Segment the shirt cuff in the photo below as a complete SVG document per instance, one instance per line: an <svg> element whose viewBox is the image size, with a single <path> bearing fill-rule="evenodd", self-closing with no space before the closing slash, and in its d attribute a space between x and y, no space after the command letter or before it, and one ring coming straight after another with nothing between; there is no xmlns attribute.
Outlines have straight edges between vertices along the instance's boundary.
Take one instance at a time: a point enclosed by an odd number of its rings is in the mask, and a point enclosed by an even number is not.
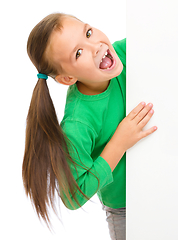
<svg viewBox="0 0 178 240"><path fill-rule="evenodd" d="M113 182L113 177L111 169L109 165L105 160L105 159L100 156L95 160L94 165L95 163L95 168L99 169L98 170L97 172L99 176L100 182L99 190L100 189L104 187L112 182Z"/></svg>

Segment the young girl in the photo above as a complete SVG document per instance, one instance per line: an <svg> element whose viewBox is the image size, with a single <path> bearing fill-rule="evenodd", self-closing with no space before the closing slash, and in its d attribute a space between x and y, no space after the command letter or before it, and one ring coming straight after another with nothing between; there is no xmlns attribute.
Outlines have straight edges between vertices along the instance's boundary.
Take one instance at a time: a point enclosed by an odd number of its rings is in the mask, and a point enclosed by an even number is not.
<svg viewBox="0 0 178 240"><path fill-rule="evenodd" d="M24 186L34 205L38 215L44 219L46 223L50 223L48 208L49 203L55 211L54 199L56 191L68 209L76 209L80 207L96 193L101 201L106 212L109 225L111 239L125 239L126 178L126 157L125 152L141 139L154 132L157 128L153 127L148 130L143 131L143 127L147 124L153 114L152 104L139 103L126 118L125 115L126 61L126 40L118 41L112 45L105 34L72 16L58 13L49 15L36 25L29 37L27 47L28 55L38 71L38 81L34 90L27 119L26 134L26 144L22 170ZM70 85L67 95L65 113L62 121L59 125L47 85L48 75L61 84Z"/></svg>

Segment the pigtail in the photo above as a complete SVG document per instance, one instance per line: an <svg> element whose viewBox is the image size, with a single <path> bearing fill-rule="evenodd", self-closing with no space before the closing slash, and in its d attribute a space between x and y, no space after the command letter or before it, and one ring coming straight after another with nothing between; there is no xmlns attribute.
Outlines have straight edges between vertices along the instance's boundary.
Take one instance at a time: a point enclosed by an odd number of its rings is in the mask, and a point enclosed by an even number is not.
<svg viewBox="0 0 178 240"><path fill-rule="evenodd" d="M48 210L48 206L51 206L56 213L54 202L55 196L55 190L58 194L63 200L64 193L73 207L71 195L80 207L80 205L75 197L76 188L82 193L71 173L67 159L73 162L68 153L65 137L63 134L56 115L52 100L50 96L46 81L39 79L34 90L27 118L26 133L26 141L22 172L23 180L26 193L31 199L39 217L41 216L47 224L50 223Z"/></svg>

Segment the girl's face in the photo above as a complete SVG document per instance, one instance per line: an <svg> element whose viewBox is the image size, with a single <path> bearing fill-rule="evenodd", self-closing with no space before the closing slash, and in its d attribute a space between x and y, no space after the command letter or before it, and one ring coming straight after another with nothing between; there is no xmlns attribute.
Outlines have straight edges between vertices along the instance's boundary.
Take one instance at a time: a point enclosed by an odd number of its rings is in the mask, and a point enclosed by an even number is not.
<svg viewBox="0 0 178 240"><path fill-rule="evenodd" d="M57 68L58 70L60 65L64 71L60 75L55 78L58 79L62 76L66 78L63 79L73 79L80 82L84 85L90 87L100 86L104 82L108 82L112 78L119 75L122 72L123 66L115 51L106 35L99 30L88 25L74 18L70 17L66 17L63 21L63 28L59 31L54 31L51 37L48 47L50 58ZM104 61L103 58L106 54L106 58ZM73 83L69 83L69 85Z"/></svg>

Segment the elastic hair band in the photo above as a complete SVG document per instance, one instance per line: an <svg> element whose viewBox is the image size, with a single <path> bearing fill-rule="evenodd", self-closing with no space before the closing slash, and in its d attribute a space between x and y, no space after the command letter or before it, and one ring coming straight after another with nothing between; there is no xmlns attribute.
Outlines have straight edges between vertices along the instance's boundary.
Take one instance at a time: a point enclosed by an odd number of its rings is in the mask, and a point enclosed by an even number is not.
<svg viewBox="0 0 178 240"><path fill-rule="evenodd" d="M38 79L43 79L47 80L48 78L49 77L45 74L39 73L37 75Z"/></svg>

